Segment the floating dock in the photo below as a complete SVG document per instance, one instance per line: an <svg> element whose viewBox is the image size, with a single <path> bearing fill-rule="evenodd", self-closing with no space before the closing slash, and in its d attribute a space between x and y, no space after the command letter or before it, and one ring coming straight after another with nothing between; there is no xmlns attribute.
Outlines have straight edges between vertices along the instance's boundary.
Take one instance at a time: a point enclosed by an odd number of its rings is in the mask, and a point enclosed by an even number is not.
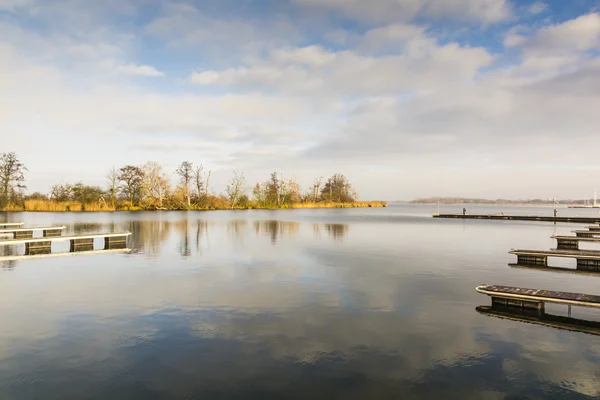
<svg viewBox="0 0 600 400"><path fill-rule="evenodd" d="M586 275L600 277L600 269L592 269L588 268L582 269L578 269L563 267L545 266L539 265L535 265L515 264L509 263L508 266L512 268L528 269L546 272L565 273L573 274Z"/></svg>
<svg viewBox="0 0 600 400"><path fill-rule="evenodd" d="M51 244L55 241L70 241L70 252L89 251L94 250L94 239L100 238L104 239L104 249L119 249L126 248L126 241L131 232L124 232L120 233L107 233L72 236L61 236L37 238L31 238L4 240L0 240L0 246L4 246L25 244L25 255L47 254L51 254Z"/></svg>
<svg viewBox="0 0 600 400"><path fill-rule="evenodd" d="M557 249L568 250L579 250L579 243L581 242L600 243L600 237L593 237L571 236L567 236L555 235L550 237L557 240Z"/></svg>
<svg viewBox="0 0 600 400"><path fill-rule="evenodd" d="M0 223L0 229L7 229L22 226L23 224L23 222L15 223L4 222Z"/></svg>
<svg viewBox="0 0 600 400"><path fill-rule="evenodd" d="M600 231L592 230L573 230L575 231L571 231L576 234L577 237L593 237L600 236Z"/></svg>
<svg viewBox="0 0 600 400"><path fill-rule="evenodd" d="M433 218L465 219L476 219L499 220L533 221L550 222L580 223L600 223L600 217L564 217L542 216L524 216L514 215L492 214L434 214Z"/></svg>
<svg viewBox="0 0 600 400"><path fill-rule="evenodd" d="M548 257L552 257L573 258L577 259L577 269L592 270L600 270L600 251L594 250L562 250L558 249L554 250L525 250L519 249L509 251L510 254L517 255L517 264L523 265L548 266L547 261Z"/></svg>
<svg viewBox="0 0 600 400"><path fill-rule="evenodd" d="M600 296L587 294L567 292L532 289L506 286L496 285L481 285L476 288L477 293L486 294L492 298L492 307L496 306L520 309L534 309L543 312L545 308L545 303L549 303L564 304L570 306L578 306L596 308L600 308Z"/></svg>
<svg viewBox="0 0 600 400"><path fill-rule="evenodd" d="M43 237L50 237L61 236L64 229L66 229L66 226L56 226L52 227L43 227L21 228L0 229L0 236L8 236L12 235L14 239L18 239L33 238L33 232L42 231Z"/></svg>

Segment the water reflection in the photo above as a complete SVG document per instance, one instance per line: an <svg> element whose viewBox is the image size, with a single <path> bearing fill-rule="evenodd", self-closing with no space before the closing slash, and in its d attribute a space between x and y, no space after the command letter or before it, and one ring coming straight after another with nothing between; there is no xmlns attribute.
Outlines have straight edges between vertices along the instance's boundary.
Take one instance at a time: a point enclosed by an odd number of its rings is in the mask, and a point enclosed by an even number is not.
<svg viewBox="0 0 600 400"><path fill-rule="evenodd" d="M345 235L347 234L348 229L348 225L344 224L325 224L325 229L328 233L330 237L331 237L335 240L343 240Z"/></svg>
<svg viewBox="0 0 600 400"><path fill-rule="evenodd" d="M284 237L288 237L292 238L296 235L299 229L299 223L295 222L281 221L273 220L268 221L254 221L254 228L256 235L265 235L269 236L273 245L277 244L277 241Z"/></svg>
<svg viewBox="0 0 600 400"><path fill-rule="evenodd" d="M556 315L529 309L512 309L493 306L477 306L476 311L482 314L509 320L522 322L542 325L554 328L596 335L600 335L600 322L596 321Z"/></svg>
<svg viewBox="0 0 600 400"><path fill-rule="evenodd" d="M30 215L49 224L100 223L100 230L132 231L131 244L145 255L107 254L102 257L69 257L22 262L23 268L0 272L0 314L0 398L382 398L420 399L425 398L589 398L600 395L600 352L596 336L480 316L472 311L481 299L472 289L483 281L560 290L567 286L581 293L598 292L593 278L574 274L547 274L532 270L501 267L513 259L506 251L517 242L533 248L548 248L550 225L431 220L430 215L404 217L393 206L385 210L323 210L239 213L123 213L68 216L86 221L69 220L63 215ZM558 226L559 234L571 228Z"/></svg>

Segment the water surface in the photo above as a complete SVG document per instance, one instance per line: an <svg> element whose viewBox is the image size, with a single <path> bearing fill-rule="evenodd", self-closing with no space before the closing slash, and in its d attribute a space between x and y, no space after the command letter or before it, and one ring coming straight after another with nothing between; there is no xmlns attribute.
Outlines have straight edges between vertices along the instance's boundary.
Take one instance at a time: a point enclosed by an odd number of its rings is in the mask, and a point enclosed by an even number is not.
<svg viewBox="0 0 600 400"><path fill-rule="evenodd" d="M366 209L68 214L54 213L0 214L0 220L23 221L30 226L65 224L69 234L131 230L132 254L87 255L0 263L0 399L72 399L311 398L493 399L516 398L595 398L600 395L600 337L486 316L475 311L476 306L489 304L489 299L473 291L476 285L486 283L591 293L598 293L598 277L512 268L507 265L516 259L506 252L512 248L548 249L555 246L552 234L565 234L584 225L535 222L431 219L438 206L394 206L384 209ZM468 207L468 212L552 215L552 207ZM560 209L559 215L594 215L598 210ZM595 311L573 308L573 317L600 319ZM462 206L442 206L442 212L460 212ZM574 267L575 260L563 260L552 264ZM548 310L564 316L564 307ZM55 250L67 250L67 244L56 244ZM10 250L0 248L0 256Z"/></svg>

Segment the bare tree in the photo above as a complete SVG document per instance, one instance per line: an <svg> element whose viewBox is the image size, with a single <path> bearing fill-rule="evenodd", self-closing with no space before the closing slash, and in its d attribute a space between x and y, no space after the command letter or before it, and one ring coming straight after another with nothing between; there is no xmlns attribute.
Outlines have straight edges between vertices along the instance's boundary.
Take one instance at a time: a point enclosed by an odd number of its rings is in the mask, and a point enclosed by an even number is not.
<svg viewBox="0 0 600 400"><path fill-rule="evenodd" d="M113 166L109 171L107 175L108 187L108 193L110 196L111 202L111 206L115 209L116 197L118 188L119 178L119 174L117 169Z"/></svg>
<svg viewBox="0 0 600 400"><path fill-rule="evenodd" d="M23 163L18 159L16 153L13 152L9 153L2 153L0 156L0 208L5 207L9 202L11 195L20 190L25 189L24 180L25 182L24 173L27 169Z"/></svg>
<svg viewBox="0 0 600 400"><path fill-rule="evenodd" d="M320 193L320 188L322 184L323 178L322 176L317 176L313 181L313 200L315 203L318 201L319 191Z"/></svg>
<svg viewBox="0 0 600 400"><path fill-rule="evenodd" d="M139 201L141 199L143 178L144 174L141 168L136 166L128 165L119 169L119 173L118 177L120 182L122 183L120 187L123 193L128 197L131 206L133 206L135 202Z"/></svg>
<svg viewBox="0 0 600 400"><path fill-rule="evenodd" d="M176 172L180 177L180 181L185 191L188 209L191 205L190 194L190 183L192 179L193 171L193 163L188 161L183 161L177 169Z"/></svg>
<svg viewBox="0 0 600 400"><path fill-rule="evenodd" d="M242 196L246 194L247 188L245 178L243 174L238 174L234 170L234 174L229 183L227 187L226 191L231 202L231 207L233 209Z"/></svg>
<svg viewBox="0 0 600 400"><path fill-rule="evenodd" d="M193 174L193 180L196 187L196 192L199 200L205 193L204 181L203 174L203 167L202 165L195 167Z"/></svg>
<svg viewBox="0 0 600 400"><path fill-rule="evenodd" d="M151 199L155 206L162 208L163 204L163 200L168 194L170 190L169 181L161 165L155 162L147 162L142 168L144 174L142 183L144 192Z"/></svg>

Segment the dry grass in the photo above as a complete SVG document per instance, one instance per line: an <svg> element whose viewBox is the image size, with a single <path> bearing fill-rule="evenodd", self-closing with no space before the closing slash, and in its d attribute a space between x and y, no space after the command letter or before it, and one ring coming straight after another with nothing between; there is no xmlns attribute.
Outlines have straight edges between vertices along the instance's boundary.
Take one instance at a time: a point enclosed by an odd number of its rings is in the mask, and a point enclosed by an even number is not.
<svg viewBox="0 0 600 400"><path fill-rule="evenodd" d="M345 203L325 202L313 203L315 202L300 203L294 204L289 207L291 208L304 208L308 209L313 208L357 208L380 207L387 207L387 203L378 201L372 201L368 202L359 202Z"/></svg>
<svg viewBox="0 0 600 400"><path fill-rule="evenodd" d="M104 204L96 203L90 203L83 205L78 202L60 202L44 200L27 200L25 203L25 211L40 212L91 212L114 211L114 208Z"/></svg>

